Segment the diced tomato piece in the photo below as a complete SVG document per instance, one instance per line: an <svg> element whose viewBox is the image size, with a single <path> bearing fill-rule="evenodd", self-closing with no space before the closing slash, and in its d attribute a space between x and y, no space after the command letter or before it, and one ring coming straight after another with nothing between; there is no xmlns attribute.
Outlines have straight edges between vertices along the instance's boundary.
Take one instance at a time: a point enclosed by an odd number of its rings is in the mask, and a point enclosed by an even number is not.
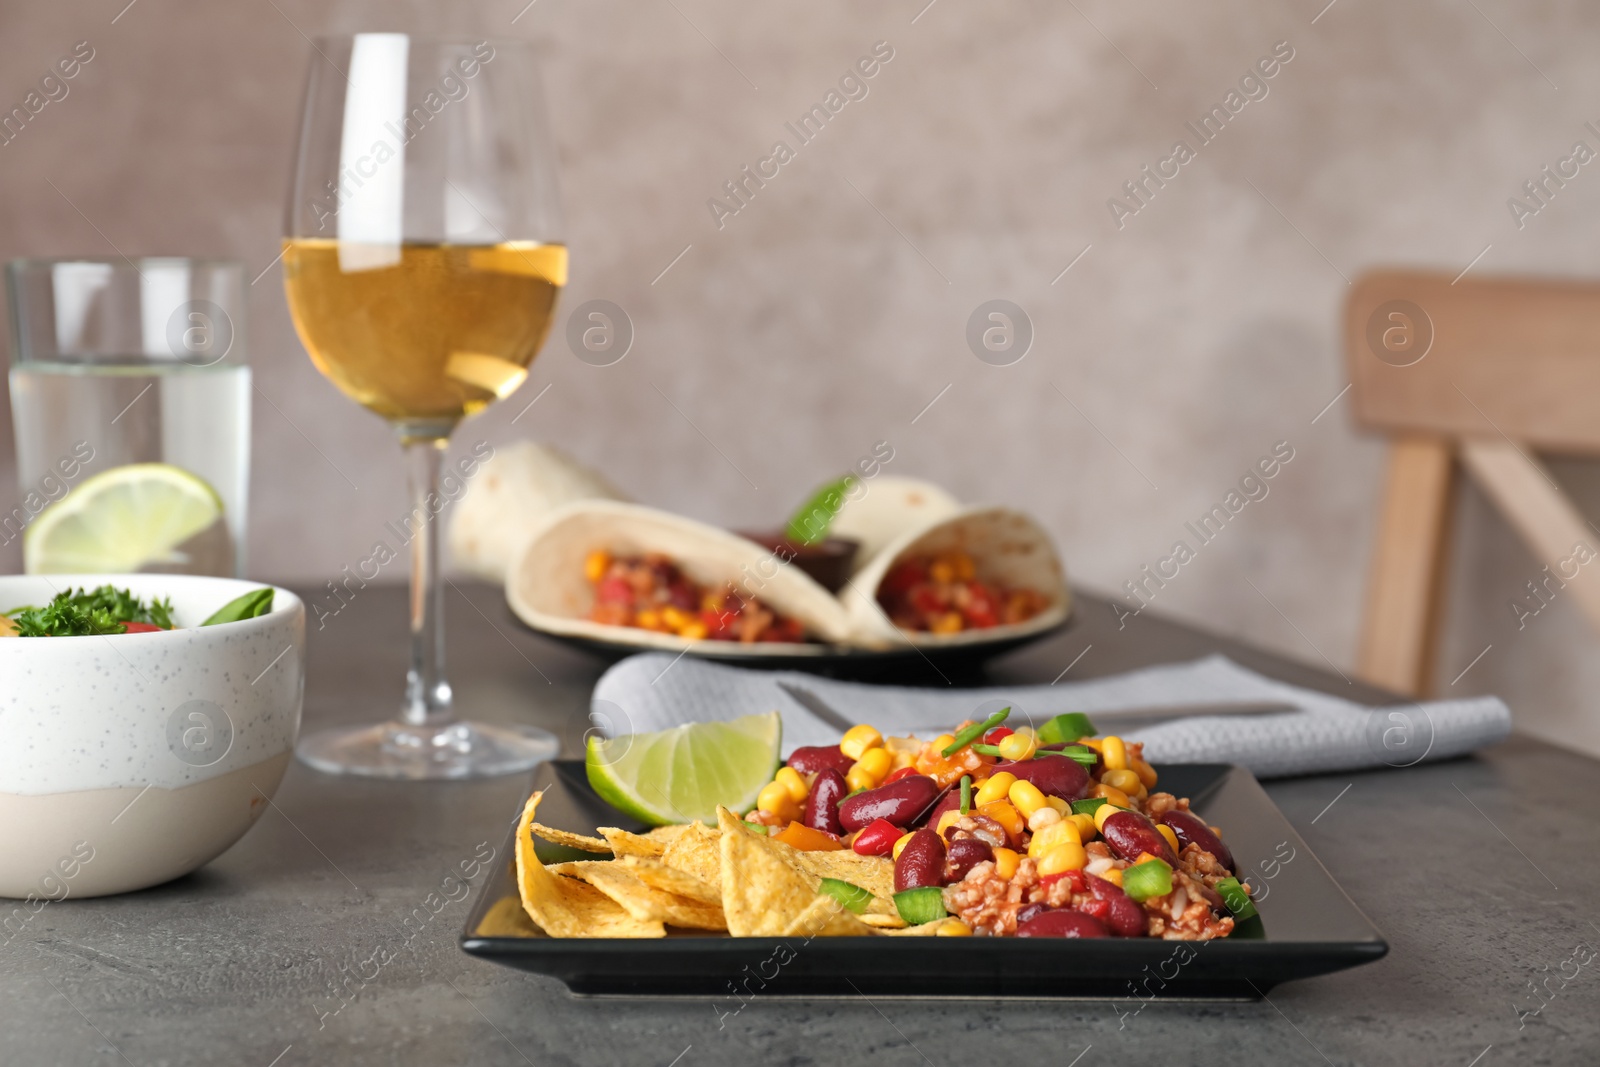
<svg viewBox="0 0 1600 1067"><path fill-rule="evenodd" d="M125 627L124 633L137 633L164 632L164 628L149 623L129 621L125 621L121 624Z"/></svg>
<svg viewBox="0 0 1600 1067"><path fill-rule="evenodd" d="M907 599L912 608L926 614L942 613L945 606L945 598L935 586L923 584L915 587L909 592Z"/></svg>
<svg viewBox="0 0 1600 1067"><path fill-rule="evenodd" d="M889 784L917 774L918 772L914 766L908 765L892 772L885 778L883 784Z"/></svg>
<svg viewBox="0 0 1600 1067"><path fill-rule="evenodd" d="M926 570L919 562L908 561L891 568L880 585L880 595L892 596L904 593L923 581L926 576Z"/></svg>
<svg viewBox="0 0 1600 1067"><path fill-rule="evenodd" d="M1056 874L1043 876L1040 880L1041 884L1047 887L1055 882L1066 879L1070 884L1074 892L1087 892L1087 882L1081 870L1070 870Z"/></svg>
<svg viewBox="0 0 1600 1067"><path fill-rule="evenodd" d="M597 600L603 603L631 603L633 599L633 588L625 578L614 576L603 579L599 584L596 591Z"/></svg>
<svg viewBox="0 0 1600 1067"><path fill-rule="evenodd" d="M982 743L992 745L998 745L1001 740L1015 732L1011 728L1003 726L997 726L989 731L983 736Z"/></svg>

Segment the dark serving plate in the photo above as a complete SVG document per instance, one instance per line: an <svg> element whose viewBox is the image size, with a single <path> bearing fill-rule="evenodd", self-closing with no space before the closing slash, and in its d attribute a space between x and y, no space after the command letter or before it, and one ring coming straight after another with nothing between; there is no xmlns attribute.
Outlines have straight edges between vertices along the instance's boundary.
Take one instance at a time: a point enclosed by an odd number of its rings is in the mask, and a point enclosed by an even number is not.
<svg viewBox="0 0 1600 1067"><path fill-rule="evenodd" d="M796 670L844 679L895 682L899 684L948 684L953 678L970 679L980 675L984 664L996 657L1057 635L1074 623L1071 615L1057 625L1035 632L941 647L903 647L891 649L867 649L839 645L811 646L815 650L766 654L719 649L720 641L693 642L685 655L749 668ZM532 627L512 614L518 625L547 639L611 662L651 649L631 643L558 633Z"/></svg>
<svg viewBox="0 0 1600 1067"><path fill-rule="evenodd" d="M519 904L513 863L502 864L481 890L460 942L465 952L497 963L558 978L577 994L711 997L732 1012L752 996L1075 997L1126 999L1129 1012L1151 997L1224 999L1257 998L1280 982L1324 974L1380 959L1388 944L1333 880L1249 772L1229 764L1196 764L1159 767L1162 790L1190 797L1196 812L1221 829L1260 896L1259 917L1243 924L1229 938L1203 943L1137 939L897 938L736 938L700 932L674 933L663 939L553 939L529 922ZM598 825L633 825L593 794L579 761L559 761L539 768L535 787L547 789L538 813L542 823L588 834ZM538 842L539 855L548 863L581 854ZM501 855L515 854L510 840Z"/></svg>

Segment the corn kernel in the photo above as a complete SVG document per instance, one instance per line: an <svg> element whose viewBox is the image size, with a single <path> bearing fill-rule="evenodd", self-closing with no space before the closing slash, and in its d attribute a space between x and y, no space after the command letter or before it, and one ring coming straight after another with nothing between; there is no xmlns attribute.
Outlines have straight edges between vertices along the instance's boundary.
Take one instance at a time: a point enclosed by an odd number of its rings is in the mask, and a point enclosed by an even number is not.
<svg viewBox="0 0 1600 1067"><path fill-rule="evenodd" d="M1117 770L1109 769L1102 773L1100 780L1103 784L1119 790L1129 795L1135 795L1143 789L1143 785L1137 774L1130 769Z"/></svg>
<svg viewBox="0 0 1600 1067"><path fill-rule="evenodd" d="M947 733L935 738L931 745L935 753L940 753L955 742L955 736Z"/></svg>
<svg viewBox="0 0 1600 1067"><path fill-rule="evenodd" d="M929 628L931 633L940 634L951 634L961 632L964 628L964 621L960 612L944 612L934 619Z"/></svg>
<svg viewBox="0 0 1600 1067"><path fill-rule="evenodd" d="M852 792L874 789L880 782L857 764L852 767L845 777L848 788Z"/></svg>
<svg viewBox="0 0 1600 1067"><path fill-rule="evenodd" d="M684 611L674 606L669 605L661 609L661 619L665 627L675 632L679 631L691 621L691 617Z"/></svg>
<svg viewBox="0 0 1600 1067"><path fill-rule="evenodd" d="M1103 833L1104 824L1107 819L1121 809L1113 801L1097 807L1093 813L1093 817L1097 831Z"/></svg>
<svg viewBox="0 0 1600 1067"><path fill-rule="evenodd" d="M979 807L1007 798L1011 785L1017 781L1014 775L1009 772L1002 771L990 777L981 788L977 789L974 795L974 804Z"/></svg>
<svg viewBox="0 0 1600 1067"><path fill-rule="evenodd" d="M990 779L990 775L981 775L973 779L970 787L974 796L985 786Z"/></svg>
<svg viewBox="0 0 1600 1067"><path fill-rule="evenodd" d="M1098 738L1086 737L1078 739L1075 743L1092 749L1097 752L1103 752L1103 740Z"/></svg>
<svg viewBox="0 0 1600 1067"><path fill-rule="evenodd" d="M1141 852L1131 866L1137 866L1144 863L1151 862L1158 862L1167 867L1165 861L1154 855L1148 852Z"/></svg>
<svg viewBox="0 0 1600 1067"><path fill-rule="evenodd" d="M780 814L788 807L793 806L795 802L791 799L789 791L781 782L775 780L764 786L758 794L757 807L761 810L774 814Z"/></svg>
<svg viewBox="0 0 1600 1067"><path fill-rule="evenodd" d="M1175 856L1182 850L1175 833L1169 826L1162 824L1158 824L1156 828L1159 833L1166 839Z"/></svg>
<svg viewBox="0 0 1600 1067"><path fill-rule="evenodd" d="M602 579L610 565L611 559L608 553L603 550L595 550L588 554L585 561L584 571L586 579L592 583L597 583Z"/></svg>
<svg viewBox="0 0 1600 1067"><path fill-rule="evenodd" d="M1126 793L1102 782L1095 785L1091 791L1091 796L1107 799L1110 804L1122 808L1132 808L1132 802ZM1104 805L1096 811L1104 810Z"/></svg>
<svg viewBox="0 0 1600 1067"><path fill-rule="evenodd" d="M972 928L960 919L951 918L946 920L935 929L935 936L942 937L961 937L972 936Z"/></svg>
<svg viewBox="0 0 1600 1067"><path fill-rule="evenodd" d="M950 809L942 814L936 826L936 832L939 837L943 838L947 830L961 818L961 814L959 809Z"/></svg>
<svg viewBox="0 0 1600 1067"><path fill-rule="evenodd" d="M1037 741L1031 734L1018 731L1011 734L1002 739L997 746L1001 758L1012 761L1021 761L1031 758L1037 749Z"/></svg>
<svg viewBox="0 0 1600 1067"><path fill-rule="evenodd" d="M805 780L793 767L786 766L779 769L774 778L775 782L782 785L791 799L798 804L806 799L809 789Z"/></svg>
<svg viewBox="0 0 1600 1067"><path fill-rule="evenodd" d="M649 630L662 630L662 622L661 613L655 609L645 609L638 612L635 617L635 623L638 627Z"/></svg>
<svg viewBox="0 0 1600 1067"><path fill-rule="evenodd" d="M1121 738L1113 735L1103 739L1102 758L1106 768L1110 770L1124 770L1130 768L1125 744Z"/></svg>
<svg viewBox="0 0 1600 1067"><path fill-rule="evenodd" d="M1036 812L1042 809L1050 809L1044 796L1037 786L1025 780L1019 780L1012 783L1007 792L1007 797L1024 818L1030 818Z"/></svg>
<svg viewBox="0 0 1600 1067"><path fill-rule="evenodd" d="M708 592L702 598L700 607L702 611L716 613L720 613L723 609L723 601L722 594Z"/></svg>
<svg viewBox="0 0 1600 1067"><path fill-rule="evenodd" d="M932 581L942 584L948 584L954 581L956 577L956 570L952 562L944 558L940 558L931 564L929 568L929 576Z"/></svg>
<svg viewBox="0 0 1600 1067"><path fill-rule="evenodd" d="M896 840L892 850L892 857L897 860L904 848L914 834L908 832L904 834Z"/></svg>
<svg viewBox="0 0 1600 1067"><path fill-rule="evenodd" d="M1070 803L1063 798L1051 796L1046 798L1046 803L1064 817L1072 814Z"/></svg>
<svg viewBox="0 0 1600 1067"><path fill-rule="evenodd" d="M1021 856L1014 850L1002 847L994 849L994 859L996 874L1003 879L1009 879L1015 875L1020 863Z"/></svg>
<svg viewBox="0 0 1600 1067"><path fill-rule="evenodd" d="M1080 870L1087 864L1087 854L1081 844L1068 842L1052 849L1038 861L1038 871L1041 876L1046 876L1064 873L1073 870Z"/></svg>
<svg viewBox="0 0 1600 1067"><path fill-rule="evenodd" d="M839 746L843 754L853 760L859 760L865 751L883 745L883 738L877 729L869 725L862 724L853 727L844 734Z"/></svg>
<svg viewBox="0 0 1600 1067"><path fill-rule="evenodd" d="M1054 809L1047 805L1036 810L1028 818L1028 826L1029 830L1036 833L1053 824L1062 821L1063 817Z"/></svg>
<svg viewBox="0 0 1600 1067"><path fill-rule="evenodd" d="M692 641L705 640L709 634L708 627L702 622L698 620L692 620L679 629L679 636Z"/></svg>
<svg viewBox="0 0 1600 1067"><path fill-rule="evenodd" d="M1151 765L1142 759L1132 760L1132 769L1136 772L1142 783L1147 789L1154 788L1158 781L1158 775Z"/></svg>
<svg viewBox="0 0 1600 1067"><path fill-rule="evenodd" d="M1123 883L1123 874L1122 869L1113 867L1102 872L1099 877L1120 887Z"/></svg>
<svg viewBox="0 0 1600 1067"><path fill-rule="evenodd" d="M1071 821L1061 820L1035 833L1028 847L1028 855L1038 859L1046 855L1058 846L1068 843L1081 844L1081 839L1076 826Z"/></svg>
<svg viewBox="0 0 1600 1067"><path fill-rule="evenodd" d="M879 782L889 773L893 763L893 755L882 747L866 750L851 769L859 768Z"/></svg>
<svg viewBox="0 0 1600 1067"><path fill-rule="evenodd" d="M1026 827L1025 822L1014 806L1005 799L979 807L979 813L998 822L1006 831L1011 840L1018 840Z"/></svg>
<svg viewBox="0 0 1600 1067"><path fill-rule="evenodd" d="M1067 818L1078 827L1081 842L1086 842L1092 839L1098 832L1093 816L1088 814L1074 813Z"/></svg>
<svg viewBox="0 0 1600 1067"><path fill-rule="evenodd" d="M949 558L958 581L972 581L975 577L975 565L971 556L965 553L955 553Z"/></svg>

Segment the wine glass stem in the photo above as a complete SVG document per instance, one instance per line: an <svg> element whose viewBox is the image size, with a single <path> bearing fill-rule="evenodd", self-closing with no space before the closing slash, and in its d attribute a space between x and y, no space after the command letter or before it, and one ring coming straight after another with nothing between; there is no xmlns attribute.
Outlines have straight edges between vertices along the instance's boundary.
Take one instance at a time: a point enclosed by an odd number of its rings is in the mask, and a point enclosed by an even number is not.
<svg viewBox="0 0 1600 1067"><path fill-rule="evenodd" d="M452 721L452 693L444 672L445 650L442 602L443 578L440 566L438 513L440 473L447 439L425 437L403 439L407 461L411 508L403 524L411 535L410 620L411 653L403 718L409 726L438 726Z"/></svg>

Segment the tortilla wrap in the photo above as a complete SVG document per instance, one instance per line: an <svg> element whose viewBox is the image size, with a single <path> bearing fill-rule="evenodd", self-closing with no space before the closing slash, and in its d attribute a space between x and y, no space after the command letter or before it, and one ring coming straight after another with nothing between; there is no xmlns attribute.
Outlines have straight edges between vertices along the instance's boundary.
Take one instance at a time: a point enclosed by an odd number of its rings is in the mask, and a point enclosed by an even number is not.
<svg viewBox="0 0 1600 1067"><path fill-rule="evenodd" d="M454 506L447 540L453 567L477 577L502 584L513 556L532 531L563 506L584 499L627 499L608 480L552 447L532 441L520 441L499 445L470 480L464 493Z"/></svg>
<svg viewBox="0 0 1600 1067"><path fill-rule="evenodd" d="M1071 599L1063 565L1049 534L1034 520L1021 512L999 507L968 510L905 533L878 554L865 570L856 575L839 595L850 617L852 643L873 646L914 644L944 646L978 643L1044 631L1061 623L1070 613ZM960 550L973 557L978 579L1009 589L1029 588L1045 595L1050 606L1026 622L947 634L901 631L877 602L876 592L893 565L902 559L931 556Z"/></svg>
<svg viewBox="0 0 1600 1067"><path fill-rule="evenodd" d="M887 547L908 532L924 528L930 523L959 513L962 509L959 501L934 483L912 478L881 475L861 481L845 494L846 499L829 528L830 535L857 540L860 544L853 566L853 573L860 574Z"/></svg>
<svg viewBox="0 0 1600 1067"><path fill-rule="evenodd" d="M585 558L598 548L618 557L659 553L671 559L691 581L713 590L732 582L737 591L802 624L811 638L828 643L844 642L851 630L843 605L801 570L779 560L770 550L727 531L677 515L637 505L597 500L574 503L558 511L525 542L507 572L507 603L520 619L539 630L677 652L686 642L676 635L591 621L587 617L594 603L594 592L584 573ZM819 644L710 642L721 655L824 652Z"/></svg>

